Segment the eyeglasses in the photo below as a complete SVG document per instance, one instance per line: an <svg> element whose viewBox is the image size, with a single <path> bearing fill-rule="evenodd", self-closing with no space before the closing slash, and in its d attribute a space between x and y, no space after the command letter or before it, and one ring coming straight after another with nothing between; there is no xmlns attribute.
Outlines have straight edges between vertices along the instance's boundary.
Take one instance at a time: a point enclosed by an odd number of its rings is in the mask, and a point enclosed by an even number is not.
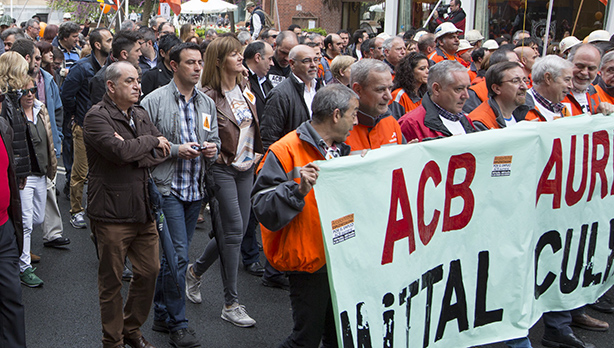
<svg viewBox="0 0 614 348"><path fill-rule="evenodd" d="M277 35L270 35L270 37L275 38L277 38Z"/></svg>
<svg viewBox="0 0 614 348"><path fill-rule="evenodd" d="M22 92L25 97L26 94L27 96L29 92L30 93L34 95L36 95L37 91L37 87L33 87L29 89L23 89Z"/></svg>
<svg viewBox="0 0 614 348"><path fill-rule="evenodd" d="M318 58L309 59L311 58L305 58L300 61L304 64L308 64L312 62L317 65L318 63L319 65L320 61Z"/></svg>
<svg viewBox="0 0 614 348"><path fill-rule="evenodd" d="M501 83L509 82L515 85L519 85L522 83L524 83L526 85L530 84L529 83L529 79L525 77L525 78L516 77L516 78L509 80L501 81Z"/></svg>

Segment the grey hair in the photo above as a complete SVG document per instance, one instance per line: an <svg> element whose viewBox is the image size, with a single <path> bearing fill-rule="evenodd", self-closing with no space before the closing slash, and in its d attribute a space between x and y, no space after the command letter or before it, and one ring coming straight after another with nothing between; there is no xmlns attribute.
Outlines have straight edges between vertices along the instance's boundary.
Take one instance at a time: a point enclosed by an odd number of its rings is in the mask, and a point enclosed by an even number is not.
<svg viewBox="0 0 614 348"><path fill-rule="evenodd" d="M453 84L455 82L454 77L452 73L457 72L462 72L466 73L467 69L463 65L456 61L445 60L432 66L429 70L427 83L428 87L428 92L432 92L432 87L435 82L442 86L449 85Z"/></svg>
<svg viewBox="0 0 614 348"><path fill-rule="evenodd" d="M350 85L357 83L360 85L365 86L372 71L376 73L389 72L391 71L387 64L382 61L375 59L363 59L351 65L351 74Z"/></svg>
<svg viewBox="0 0 614 348"><path fill-rule="evenodd" d="M318 33L314 33L316 32L312 33L311 33L307 35L307 39L308 38L313 41L318 37L321 37L322 35Z"/></svg>
<svg viewBox="0 0 614 348"><path fill-rule="evenodd" d="M614 60L614 51L613 51L606 53L602 58L601 63L599 69L601 70L605 64L609 63L610 61Z"/></svg>
<svg viewBox="0 0 614 348"><path fill-rule="evenodd" d="M30 27L33 27L35 23L36 24L40 24L41 23L37 20L33 18L30 19L26 22L25 27L26 29Z"/></svg>
<svg viewBox="0 0 614 348"><path fill-rule="evenodd" d="M387 39L386 39L382 45L382 48L385 50L390 50L392 47L394 41L400 39L401 41L403 40L402 37L395 36Z"/></svg>
<svg viewBox="0 0 614 348"><path fill-rule="evenodd" d="M15 40L21 39L25 39L25 35L22 29L18 28L11 28L4 30L0 35L0 39L5 40L10 36L13 35L15 36Z"/></svg>
<svg viewBox="0 0 614 348"><path fill-rule="evenodd" d="M527 34L531 35L529 31L525 30L519 30L515 32L513 36L512 41L518 41L521 34Z"/></svg>
<svg viewBox="0 0 614 348"><path fill-rule="evenodd" d="M122 73L121 67L125 65L133 67L135 66L131 63L127 61L119 61L114 63L113 63L106 68L104 73L105 73L105 90L109 91L108 90L108 86L106 83L106 81L111 81L115 84L117 84L122 74Z"/></svg>
<svg viewBox="0 0 614 348"><path fill-rule="evenodd" d="M577 45L571 48L567 58L568 61L573 62L573 61L578 50L582 48L591 48L598 53L598 57L602 58L601 57L602 53L601 52L598 48L591 44L580 44L582 45Z"/></svg>
<svg viewBox="0 0 614 348"><path fill-rule="evenodd" d="M313 100L311 107L313 114L312 120L316 123L321 123L325 122L327 118L331 117L336 109L340 110L342 114L349 110L351 99L358 99L358 95L351 89L341 84L331 84L319 89Z"/></svg>
<svg viewBox="0 0 614 348"><path fill-rule="evenodd" d="M153 28L157 26L157 24L156 22L158 18L164 18L164 16L158 15L156 16L155 16L149 20L149 27Z"/></svg>
<svg viewBox="0 0 614 348"><path fill-rule="evenodd" d="M128 19L124 21L123 21L120 26L120 30L134 30L135 24L132 20Z"/></svg>
<svg viewBox="0 0 614 348"><path fill-rule="evenodd" d="M535 84L540 84L544 82L546 73L549 73L552 77L554 79L558 78L561 74L563 69L573 69L573 63L558 56L554 55L548 55L541 58L537 58L532 68L532 79Z"/></svg>
<svg viewBox="0 0 614 348"><path fill-rule="evenodd" d="M242 31L238 33L237 38L240 41L241 45L246 45L251 37L251 35L249 32L245 31Z"/></svg>

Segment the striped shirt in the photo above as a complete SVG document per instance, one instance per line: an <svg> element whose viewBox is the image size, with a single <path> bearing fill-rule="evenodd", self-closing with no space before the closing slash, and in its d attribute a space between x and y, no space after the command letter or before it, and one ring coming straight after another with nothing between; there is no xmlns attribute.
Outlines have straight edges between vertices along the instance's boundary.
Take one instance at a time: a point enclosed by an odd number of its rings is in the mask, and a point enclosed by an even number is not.
<svg viewBox="0 0 614 348"><path fill-rule="evenodd" d="M178 158L176 164L174 175L171 184L171 192L182 201L187 202L193 202L202 199L200 191L202 160L202 155L190 160ZM193 91L192 96L186 101L184 96L180 94L179 103L180 143L193 142L201 143L198 139L196 133L196 116L194 104L194 99L197 91Z"/></svg>

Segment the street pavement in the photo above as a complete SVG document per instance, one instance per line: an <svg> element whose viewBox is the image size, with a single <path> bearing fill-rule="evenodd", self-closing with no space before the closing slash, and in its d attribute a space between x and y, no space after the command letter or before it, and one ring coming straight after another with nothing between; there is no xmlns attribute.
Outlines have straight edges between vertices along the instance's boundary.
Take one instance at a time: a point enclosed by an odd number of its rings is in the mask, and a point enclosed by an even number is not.
<svg viewBox="0 0 614 348"><path fill-rule="evenodd" d="M97 260L89 229L73 229L69 222L69 200L61 193L58 198L64 225L64 236L71 239L71 244L65 249L44 248L40 229L34 229L32 240L32 251L43 259L36 265L36 274L45 281L43 287L33 289L22 286L23 300L26 310L26 331L28 348L101 347L101 327L99 313L97 283ZM238 291L241 304L245 305L249 315L258 322L253 328L238 328L220 318L223 302L223 291L218 261L204 275L201 291L204 303L197 305L187 301L186 313L190 327L194 329L203 347L222 348L244 348L277 347L291 331L292 325L291 308L287 291L261 286L260 278L248 274L241 267L238 279ZM614 327L606 332L598 333L574 328L578 336L600 348L614 348ZM197 227L190 250L190 260L196 260L209 240L210 223L208 219ZM156 347L170 347L167 335L152 331L153 309L142 329L144 337ZM541 320L529 333L534 348L543 347L539 344L543 331ZM602 314L587 308L588 314L614 325L614 315ZM60 192L63 188L64 176L59 174L57 179ZM504 343L483 346L490 348L504 348ZM126 296L128 283L124 283L122 294ZM609 296L614 299L614 293L610 291Z"/></svg>

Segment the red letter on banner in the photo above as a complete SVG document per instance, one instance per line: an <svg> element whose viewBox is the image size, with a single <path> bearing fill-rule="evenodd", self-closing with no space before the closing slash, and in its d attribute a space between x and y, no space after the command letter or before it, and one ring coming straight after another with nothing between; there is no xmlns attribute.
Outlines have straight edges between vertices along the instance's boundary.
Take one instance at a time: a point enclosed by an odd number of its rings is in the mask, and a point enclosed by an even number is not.
<svg viewBox="0 0 614 348"><path fill-rule="evenodd" d="M463 229L470 221L474 209L475 199L470 187L475 174L476 161L474 156L468 152L463 154L457 155L451 157L449 163L446 181L446 189L443 224L442 232ZM451 202L454 197L461 197L464 201L463 209L458 215L450 216ZM458 184L454 184L454 179L455 173L459 168L463 168L467 171L464 181Z"/></svg>
<svg viewBox="0 0 614 348"><path fill-rule="evenodd" d="M382 265L392 262L393 258L394 244L397 241L406 237L409 237L409 253L415 252L415 243L413 227L413 222L406 185L402 169L395 169L392 174L392 190L390 208L382 259ZM402 220L397 220L397 212L399 202L401 207L402 216Z"/></svg>
<svg viewBox="0 0 614 348"><path fill-rule="evenodd" d="M543 171L538 183L536 194L536 206L539 200L539 199L542 194L553 194L553 209L557 209L560 208L562 183L562 148L560 138L554 139L551 155ZM551 180L548 179L554 167L555 173L555 178Z"/></svg>
<svg viewBox="0 0 614 348"><path fill-rule="evenodd" d="M432 178L436 188L440 183L442 179L439 167L435 161L430 161L425 166L421 174L418 187L417 200L417 219L419 235L423 245L427 245L430 241L436 229L441 211L435 209L431 221L427 226L424 221L424 207L425 187L429 178Z"/></svg>

